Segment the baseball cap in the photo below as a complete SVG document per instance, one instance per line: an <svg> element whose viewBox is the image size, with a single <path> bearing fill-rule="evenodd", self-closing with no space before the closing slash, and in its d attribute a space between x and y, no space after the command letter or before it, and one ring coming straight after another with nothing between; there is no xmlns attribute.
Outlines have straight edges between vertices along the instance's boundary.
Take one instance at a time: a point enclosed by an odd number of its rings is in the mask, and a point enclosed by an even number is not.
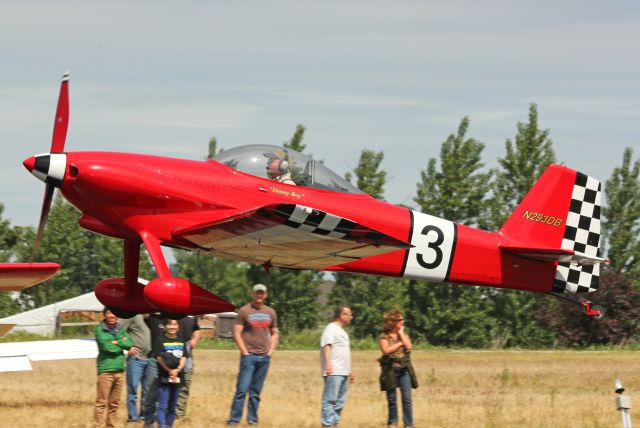
<svg viewBox="0 0 640 428"><path fill-rule="evenodd" d="M287 158L287 154L285 150L277 150L274 152L263 153L264 156L270 159L276 160L277 159L282 160L286 160Z"/></svg>
<svg viewBox="0 0 640 428"><path fill-rule="evenodd" d="M253 291L255 292L260 291L267 292L267 287L263 284L258 283L253 286Z"/></svg>

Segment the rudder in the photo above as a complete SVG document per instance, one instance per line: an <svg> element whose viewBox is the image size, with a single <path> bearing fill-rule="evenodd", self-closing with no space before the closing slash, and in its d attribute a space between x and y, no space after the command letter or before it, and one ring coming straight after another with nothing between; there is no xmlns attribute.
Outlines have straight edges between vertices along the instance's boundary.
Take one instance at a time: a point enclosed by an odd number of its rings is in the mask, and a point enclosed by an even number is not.
<svg viewBox="0 0 640 428"><path fill-rule="evenodd" d="M601 196L601 183L593 178L581 173L577 172L566 222L565 231L560 248L583 254L592 258L599 258L600 226ZM553 284L553 292L561 293L566 292L592 292L597 290L599 285L600 264L596 262L591 264L576 264L561 262L557 268Z"/></svg>

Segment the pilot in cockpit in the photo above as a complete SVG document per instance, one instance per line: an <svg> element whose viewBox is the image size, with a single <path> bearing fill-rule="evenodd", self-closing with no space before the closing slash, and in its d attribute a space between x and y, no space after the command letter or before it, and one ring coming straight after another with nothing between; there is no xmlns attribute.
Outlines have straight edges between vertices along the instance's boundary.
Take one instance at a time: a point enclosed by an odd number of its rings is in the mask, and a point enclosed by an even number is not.
<svg viewBox="0 0 640 428"><path fill-rule="evenodd" d="M264 156L268 158L266 170L269 178L285 184L296 185L291 176L291 168L289 155L287 150L276 150L275 152L263 153Z"/></svg>

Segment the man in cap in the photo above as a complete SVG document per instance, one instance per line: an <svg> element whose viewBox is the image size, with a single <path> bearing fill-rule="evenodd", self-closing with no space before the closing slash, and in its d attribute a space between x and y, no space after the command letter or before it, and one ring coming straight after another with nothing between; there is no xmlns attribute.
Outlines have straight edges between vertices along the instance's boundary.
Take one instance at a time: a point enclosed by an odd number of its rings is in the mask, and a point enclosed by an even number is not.
<svg viewBox="0 0 640 428"><path fill-rule="evenodd" d="M277 150L276 152L264 153L262 154L268 158L267 165L267 175L272 179L284 184L296 185L296 184L291 177L289 156L287 150Z"/></svg>
<svg viewBox="0 0 640 428"><path fill-rule="evenodd" d="M237 346L241 354L236 389L232 402L228 425L233 426L238 425L241 421L247 393L249 397L247 421L250 426L258 424L258 409L260 401L260 395L269 366L272 355L277 345L278 339L277 316L276 312L265 304L267 296L267 287L263 284L254 284L252 295L252 301L239 310L234 324L233 335Z"/></svg>

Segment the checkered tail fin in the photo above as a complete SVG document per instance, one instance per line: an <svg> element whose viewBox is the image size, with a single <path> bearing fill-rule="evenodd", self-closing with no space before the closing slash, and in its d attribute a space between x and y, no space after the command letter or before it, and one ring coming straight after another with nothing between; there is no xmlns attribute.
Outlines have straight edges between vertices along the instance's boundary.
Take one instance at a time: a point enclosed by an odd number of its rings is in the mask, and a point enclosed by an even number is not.
<svg viewBox="0 0 640 428"><path fill-rule="evenodd" d="M569 262L559 262L553 284L553 292L569 292L573 293L592 292L597 290L599 285L600 264L606 261L599 257L601 198L601 182L577 171L563 237L561 244L561 249L574 251L575 258L583 258L577 262L573 260Z"/></svg>
<svg viewBox="0 0 640 428"><path fill-rule="evenodd" d="M522 257L552 263L556 268L554 277L549 279L549 291L561 293L591 292L597 290L599 282L600 264L608 261L599 256L601 186L600 182L586 175L560 165L551 165L544 172L499 231L501 250Z"/></svg>

